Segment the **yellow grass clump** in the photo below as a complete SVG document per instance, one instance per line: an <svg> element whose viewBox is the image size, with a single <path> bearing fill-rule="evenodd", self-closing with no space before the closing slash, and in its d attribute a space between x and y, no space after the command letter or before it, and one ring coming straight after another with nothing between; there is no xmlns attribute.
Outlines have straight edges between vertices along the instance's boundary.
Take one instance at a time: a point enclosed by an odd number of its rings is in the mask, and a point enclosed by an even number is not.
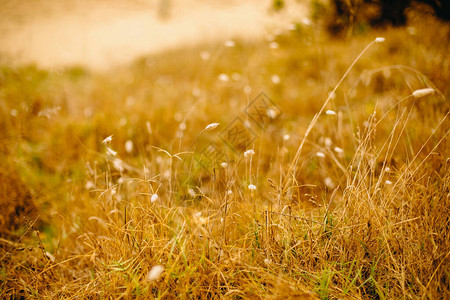
<svg viewBox="0 0 450 300"><path fill-rule="evenodd" d="M345 299L450 298L450 202L449 83L450 75L448 51L450 26L422 15L411 16L414 35L406 28L372 31L341 41L331 39L320 30L299 26L276 37L277 48L266 42L233 41L233 47L208 44L145 58L109 73L94 73L79 67L60 71L45 71L32 67L17 68L0 66L0 150L5 164L1 164L0 294L5 298L108 298ZM10 210L22 203L29 209L35 204L40 217L11 217ZM4 165L15 167L6 173Z"/></svg>

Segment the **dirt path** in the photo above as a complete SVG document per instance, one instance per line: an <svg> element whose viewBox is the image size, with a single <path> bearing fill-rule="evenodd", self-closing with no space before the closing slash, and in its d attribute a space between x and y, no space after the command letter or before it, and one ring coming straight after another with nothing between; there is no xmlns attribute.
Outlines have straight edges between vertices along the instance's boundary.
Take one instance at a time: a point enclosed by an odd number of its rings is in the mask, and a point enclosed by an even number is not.
<svg viewBox="0 0 450 300"><path fill-rule="evenodd" d="M270 32L287 27L290 22L302 20L307 14L307 5L294 1L288 2L287 9L280 13L271 13L269 9L271 1L262 1L250 0L246 1L164 0L100 0L95 1L81 0L62 0L58 1L46 0L2 0L0 7L0 56L9 63L35 63L41 67L50 68L74 65L84 65L94 69L105 69L114 65L127 63L140 56L210 40L223 41L234 37L243 38L263 38Z"/></svg>

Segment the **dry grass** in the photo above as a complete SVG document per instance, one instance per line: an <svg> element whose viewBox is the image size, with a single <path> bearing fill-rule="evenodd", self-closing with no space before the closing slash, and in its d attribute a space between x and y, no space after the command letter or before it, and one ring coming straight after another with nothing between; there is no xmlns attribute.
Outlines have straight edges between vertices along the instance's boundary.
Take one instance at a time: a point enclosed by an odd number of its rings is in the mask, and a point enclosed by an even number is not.
<svg viewBox="0 0 450 300"><path fill-rule="evenodd" d="M35 201L40 217L27 212L10 222L22 226L1 228L1 295L6 298L195 298L343 299L450 298L449 192L450 188L449 133L449 26L419 15L412 16L411 27L366 33L344 41L331 39L316 29L302 27L275 37L279 49L271 49L268 42L250 43L236 40L236 46L208 45L147 58L107 74L96 74L79 68L58 72L48 72L31 67L16 69L3 66L0 73L0 150L2 154L2 184L11 188L0 201L15 206L25 201ZM243 112L260 91L265 92L282 112L273 118L266 118L262 129ZM220 138L231 132L226 128L238 117L248 121L257 138L232 152ZM355 64L318 115L327 98L357 56L377 36L384 36L387 42L372 45ZM208 161L203 151L213 141L229 158ZM421 88L433 88L436 93L417 99L411 94ZM210 60L201 60L200 51L209 51ZM208 123L221 123L216 129L204 130ZM218 80L221 73L229 75L229 81ZM156 266L163 266L162 275L152 270ZM254 149L254 155L243 155L247 149ZM101 142L112 134L112 141ZM323 113L332 109L336 114Z"/></svg>

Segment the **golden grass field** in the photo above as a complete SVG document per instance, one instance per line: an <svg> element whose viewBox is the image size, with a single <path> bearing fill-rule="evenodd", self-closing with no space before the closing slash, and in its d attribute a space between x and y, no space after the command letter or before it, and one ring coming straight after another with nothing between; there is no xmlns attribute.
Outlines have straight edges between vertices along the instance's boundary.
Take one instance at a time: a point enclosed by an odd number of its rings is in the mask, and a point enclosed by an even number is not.
<svg viewBox="0 0 450 300"><path fill-rule="evenodd" d="M206 44L142 58L131 65L97 73L80 67L51 72L33 67L13 67L5 63L0 68L0 256L0 293L2 298L85 299L139 298L224 299L450 299L450 146L449 133L450 25L417 12L411 14L409 27L378 29L361 28L346 39L331 38L320 26L299 25L273 36L269 41L251 42L236 39L233 44ZM374 43L376 37L385 37L385 42Z"/></svg>

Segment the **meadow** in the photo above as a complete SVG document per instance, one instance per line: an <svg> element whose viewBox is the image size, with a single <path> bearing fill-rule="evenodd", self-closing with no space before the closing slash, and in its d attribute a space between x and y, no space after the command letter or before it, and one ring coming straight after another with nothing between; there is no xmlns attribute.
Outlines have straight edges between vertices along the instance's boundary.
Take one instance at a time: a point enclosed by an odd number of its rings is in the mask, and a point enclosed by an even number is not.
<svg viewBox="0 0 450 300"><path fill-rule="evenodd" d="M0 66L0 226L0 293L3 298L84 299L136 298L227 299L442 299L450 297L450 146L449 133L450 25L415 11L407 27L378 29L360 27L349 37L335 38L314 24L298 23L261 41L234 40L200 45L142 58L132 64L97 73L81 66L59 70L44 70L34 66L10 66L5 59Z"/></svg>

